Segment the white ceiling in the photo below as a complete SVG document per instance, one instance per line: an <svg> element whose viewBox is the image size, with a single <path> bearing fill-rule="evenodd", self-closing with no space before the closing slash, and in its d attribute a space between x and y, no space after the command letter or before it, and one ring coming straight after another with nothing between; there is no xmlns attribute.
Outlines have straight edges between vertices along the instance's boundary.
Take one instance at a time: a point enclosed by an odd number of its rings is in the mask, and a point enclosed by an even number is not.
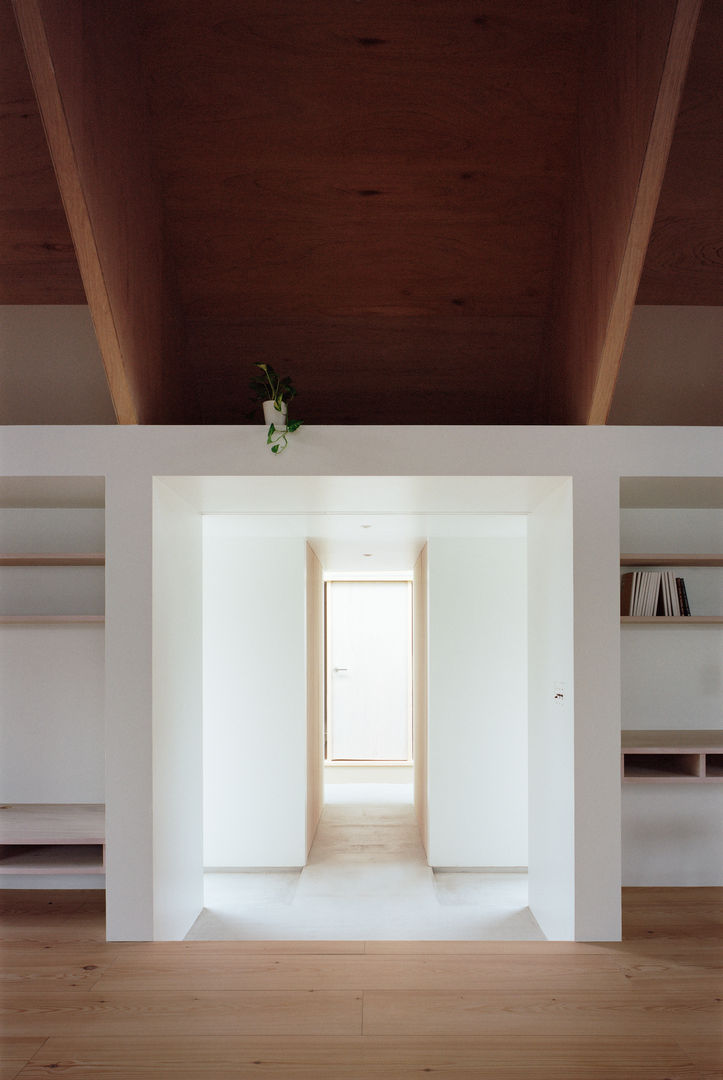
<svg viewBox="0 0 723 1080"><path fill-rule="evenodd" d="M526 514L463 513L427 514L370 512L365 514L313 512L289 515L272 513L205 515L207 521L212 519L214 534L235 537L294 537L307 539L326 571L339 572L363 572L369 574L412 570L426 539L442 537L466 538L473 537L518 537L526 535Z"/></svg>
<svg viewBox="0 0 723 1080"><path fill-rule="evenodd" d="M517 537L526 535L526 516L548 494L565 481L562 477L165 477L160 480L201 513L215 518L214 530L230 536L306 537L327 571L381 572L411 570L426 539L434 537Z"/></svg>
<svg viewBox="0 0 723 1080"><path fill-rule="evenodd" d="M366 514L370 513L413 514L527 514L564 481L565 477L532 476L286 476L186 476L158 478L199 512L219 514L261 513L289 515L301 513Z"/></svg>

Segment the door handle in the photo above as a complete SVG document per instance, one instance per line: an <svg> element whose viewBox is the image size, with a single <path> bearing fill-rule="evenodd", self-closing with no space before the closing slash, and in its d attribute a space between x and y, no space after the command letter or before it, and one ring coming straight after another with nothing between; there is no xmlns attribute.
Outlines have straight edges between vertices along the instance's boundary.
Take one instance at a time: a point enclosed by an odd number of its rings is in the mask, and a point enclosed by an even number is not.
<svg viewBox="0 0 723 1080"><path fill-rule="evenodd" d="M348 671L348 668L344 667L336 667L333 669L335 673L336 672Z"/></svg>

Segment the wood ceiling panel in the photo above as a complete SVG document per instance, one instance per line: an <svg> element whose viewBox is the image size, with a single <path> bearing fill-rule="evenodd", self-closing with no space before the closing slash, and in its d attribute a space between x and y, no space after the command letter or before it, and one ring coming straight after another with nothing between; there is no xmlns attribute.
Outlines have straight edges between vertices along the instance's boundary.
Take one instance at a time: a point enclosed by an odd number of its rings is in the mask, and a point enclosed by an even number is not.
<svg viewBox="0 0 723 1080"><path fill-rule="evenodd" d="M193 279L183 294L190 317L235 313L242 316L317 313L340 315L389 312L395 314L451 313L543 316L547 310L553 238L543 225L531 227L521 235L516 226L480 226L468 221L456 231L452 224L396 221L337 225L322 220L272 225L256 219L233 225L221 214L185 220L184 264L194 267Z"/></svg>
<svg viewBox="0 0 723 1080"><path fill-rule="evenodd" d="M58 27L80 7L90 20L82 48L65 69L68 93L89 96L79 113L99 150L84 160L99 182L90 198L126 208L101 242L115 297L137 296L139 358L160 352L149 344L162 320L176 368L167 367L147 420L197 420L192 397L179 409L174 402L187 371L198 383L206 422L242 422L250 363L264 359L293 372L304 393L298 411L310 421L328 422L326 391L330 382L343 399L343 422L437 423L457 420L456 386L461 379L473 423L524 423L571 419L550 411L536 388L564 397L546 367L552 355L545 323L551 310L561 220L575 140L577 90L585 43L594 61L606 47L621 64L619 83L588 79L590 115L602 120L594 141L583 131L586 161L599 167L600 185L581 188L588 207L579 224L584 237L601 236L593 270L566 268L582 323L592 327L589 288L629 226L614 179L640 176L631 148L640 145L646 118L643 99L655 81L655 67L635 52L678 0L248 0L137 0L132 12L150 97L150 126L146 129L135 47L95 32L128 10L120 0L62 0ZM723 293L722 195L723 89L719 75L723 43L723 4L706 0L638 296L638 303L720 304ZM82 303L85 297L8 0L0 4L0 303ZM639 32L606 43L596 14L617 11L626 18L640 9ZM158 169L161 199L149 218L117 193L152 190ZM576 345L564 378L574 398L586 379ZM178 276L182 305L151 299ZM157 253L133 271L127 253L149 249ZM177 353L184 317L190 320L184 359ZM170 260L157 257L160 219ZM90 133L88 107L105 119ZM136 369L141 382L150 370L142 358ZM104 143L103 130L122 132Z"/></svg>
<svg viewBox="0 0 723 1080"><path fill-rule="evenodd" d="M720 305L723 301L723 80L720 75L723 56L723 6L719 0L704 0L673 141L637 297L639 305Z"/></svg>
<svg viewBox="0 0 723 1080"><path fill-rule="evenodd" d="M388 162L373 158L351 161L331 175L326 165L286 164L282 170L278 164L238 162L238 168L226 176L188 165L183 173L166 177L166 204L172 213L183 213L190 193L204 187L206 208L228 212L231 224L241 222L252 202L266 221L282 222L316 217L337 225L350 221L360 224L368 221L422 220L425 224L454 221L457 225L471 219L474 223L533 225L548 221L560 208L560 177L549 174L535 179L528 187L510 184L506 178L480 170L460 170L445 162L420 166L406 161Z"/></svg>
<svg viewBox="0 0 723 1080"><path fill-rule="evenodd" d="M260 411L254 407L248 386L256 362L270 362L283 374L291 372L299 393L293 404L293 415L312 423L402 423L406 424L479 423L527 423L537 386L544 320L529 318L458 318L369 315L362 317L246 320L223 324L216 320L195 320L187 323L188 364L195 374L204 423L262 423Z"/></svg>
<svg viewBox="0 0 723 1080"><path fill-rule="evenodd" d="M283 52L305 58L327 57L342 52L351 55L361 48L371 52L382 50L395 59L414 62L434 54L439 64L457 65L460 59L471 57L488 68L509 71L519 66L566 72L580 48L580 35L588 28L589 6L582 0L427 0L366 0L347 3L336 0L277 0L272 4L251 0L241 5L235 0L147 0L140 10L145 40L162 42L171 56L193 39L202 50L210 44L215 57L222 49L246 48L251 37L268 53Z"/></svg>
<svg viewBox="0 0 723 1080"><path fill-rule="evenodd" d="M143 44L155 150L163 188L167 230L188 322L188 364L197 368L205 422L237 420L251 359L239 380L239 354L280 364L286 356L298 382L311 378L315 395L331 377L337 395L347 390L343 422L394 422L400 406L387 404L390 392L403 395L405 422L449 422L455 420L455 392L447 386L449 358L463 371L469 408L479 422L531 422L541 359L544 320L549 310L554 257L575 114L582 39L589 25L590 4L553 0L532 4L518 0L412 0L346 3L330 0L235 3L156 0L143 6Z"/></svg>
<svg viewBox="0 0 723 1080"><path fill-rule="evenodd" d="M121 423L193 422L193 400L188 396L181 402L183 372L180 363L181 314L175 299L173 277L164 246L162 202L148 139L144 81L140 65L136 22L125 6L109 0L14 0L16 15L76 249L116 414Z"/></svg>
<svg viewBox="0 0 723 1080"><path fill-rule="evenodd" d="M84 304L85 294L29 75L10 0L0 0L0 304Z"/></svg>
<svg viewBox="0 0 723 1080"><path fill-rule="evenodd" d="M559 423L606 423L668 157L699 12L700 0L602 0L582 79L575 165L566 213L551 338L556 364L554 392L547 395L556 405L548 420Z"/></svg>

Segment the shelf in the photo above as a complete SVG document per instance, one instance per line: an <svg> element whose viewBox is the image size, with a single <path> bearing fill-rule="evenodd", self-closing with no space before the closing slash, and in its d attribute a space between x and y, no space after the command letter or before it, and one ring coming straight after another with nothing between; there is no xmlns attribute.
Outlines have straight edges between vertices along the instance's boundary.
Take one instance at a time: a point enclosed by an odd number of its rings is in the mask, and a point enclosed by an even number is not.
<svg viewBox="0 0 723 1080"><path fill-rule="evenodd" d="M706 753L706 776L713 778L723 778L723 753Z"/></svg>
<svg viewBox="0 0 723 1080"><path fill-rule="evenodd" d="M70 624L74 623L101 624L105 621L105 615L0 615L0 624Z"/></svg>
<svg viewBox="0 0 723 1080"><path fill-rule="evenodd" d="M105 812L103 804L6 804L0 806L0 874L104 874L104 852Z"/></svg>
<svg viewBox="0 0 723 1080"><path fill-rule="evenodd" d="M105 554L101 553L28 553L0 554L0 566L105 566Z"/></svg>
<svg viewBox="0 0 723 1080"><path fill-rule="evenodd" d="M723 555L715 554L699 554L623 553L620 557L620 565L625 566L672 566L711 567L723 566Z"/></svg>
<svg viewBox="0 0 723 1080"><path fill-rule="evenodd" d="M103 845L0 845L0 876L16 874L105 874Z"/></svg>
<svg viewBox="0 0 723 1080"><path fill-rule="evenodd" d="M663 783L669 782L719 783L723 781L723 732L714 730L690 731L656 731L623 731L621 740L622 748L622 774L624 782L640 782Z"/></svg>
<svg viewBox="0 0 723 1080"><path fill-rule="evenodd" d="M664 616L621 616L621 624L631 624L666 625L675 624L684 625L723 624L723 616Z"/></svg>

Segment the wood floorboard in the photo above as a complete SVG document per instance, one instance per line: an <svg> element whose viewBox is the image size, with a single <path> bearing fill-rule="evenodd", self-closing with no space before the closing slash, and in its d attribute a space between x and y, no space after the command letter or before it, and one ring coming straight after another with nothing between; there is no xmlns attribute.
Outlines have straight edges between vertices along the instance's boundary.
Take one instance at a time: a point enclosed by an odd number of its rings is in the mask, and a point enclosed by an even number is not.
<svg viewBox="0 0 723 1080"><path fill-rule="evenodd" d="M719 1007L707 995L663 998L657 990L645 997L630 990L625 994L615 991L581 991L568 995L554 991L543 993L531 991L512 992L506 991L491 995L483 992L423 991L406 992L403 996L387 991L365 992L363 1033L371 1035L428 1034L452 1036L479 1034L506 1034L511 1037L521 1034L563 1036L577 1034L589 1037L604 1036L609 1037L627 1031L645 1035L650 1039L665 1034L666 1026L675 1019L687 1019L691 1013L703 1012L712 1025L722 1022Z"/></svg>
<svg viewBox="0 0 723 1080"><path fill-rule="evenodd" d="M0 994L4 1011L0 1019L0 1080L33 1080L61 1075L72 1080L340 1080L468 1080L723 1080L721 1007L723 979L720 890L624 890L625 940L613 943L529 942L233 942L105 943L104 914L98 893L0 896Z"/></svg>
<svg viewBox="0 0 723 1080"><path fill-rule="evenodd" d="M32 1037L14 1037L0 1034L0 1080L14 1080L22 1070L28 1060L40 1051L46 1040L42 1038Z"/></svg>
<svg viewBox="0 0 723 1080"><path fill-rule="evenodd" d="M398 957L369 955L308 957L220 956L210 962L202 951L179 960L171 957L121 958L107 968L94 988L99 994L108 991L143 992L171 990L242 990L250 986L260 990L341 990L351 986L359 990L473 989L496 990L547 989L551 983L562 992L572 993L593 987L610 989L625 994L629 986L618 959L609 956L569 955L537 958L537 963L531 968L528 958L517 956L407 956L401 964Z"/></svg>
<svg viewBox="0 0 723 1080"><path fill-rule="evenodd" d="M361 993L353 991L261 991L249 989L243 991L110 992L106 993L75 991L71 994L27 991L16 991L3 1002L0 1014L3 1029L9 1034L26 1035L40 1030L49 1035L77 1032L90 1035L116 1035L122 1032L131 1039L145 1035L182 1035L191 1028L201 1036L247 1033L299 1035L308 1033L323 1034L356 1034L361 1032Z"/></svg>
<svg viewBox="0 0 723 1080"><path fill-rule="evenodd" d="M537 1080L643 1080L692 1080L698 1076L693 1064L673 1041L628 1040L616 1037L591 1040L576 1036L561 1039L520 1036L511 1055L509 1039L498 1036L448 1039L429 1037L299 1037L295 1038L231 1037L207 1039L187 1037L137 1040L50 1038L23 1074L22 1080L34 1080L51 1075L145 1080L154 1077L212 1077L223 1080L227 1077L252 1076L290 1078L361 1080L365 1077L449 1077L453 1080L533 1077Z"/></svg>
<svg viewBox="0 0 723 1080"><path fill-rule="evenodd" d="M723 1023L719 1020L717 1024L711 1025L707 1016L688 1016L684 1019L675 1018L669 1027L669 1036L674 1038L691 1060L700 1068L709 1073L715 1073L723 1079Z"/></svg>
<svg viewBox="0 0 723 1080"><path fill-rule="evenodd" d="M15 1080L23 1070L25 1066L25 1061L0 1060L0 1080Z"/></svg>
<svg viewBox="0 0 723 1080"><path fill-rule="evenodd" d="M123 944L125 957L161 956L181 959L186 956L202 955L210 959L218 957L240 957L259 954L304 955L333 955L364 954L366 942L360 940L334 941L329 942L312 940L304 941L271 940L267 941L242 940L244 941L192 941L170 942L132 942Z"/></svg>
<svg viewBox="0 0 723 1080"><path fill-rule="evenodd" d="M448 940L438 941L427 940L417 941L402 941L379 940L365 942L365 953L400 956L415 954L430 955L518 955L532 957L541 955L588 954L598 954L607 949L607 943L603 946L596 943L583 943L563 941L506 941L502 940L486 941L465 940L459 941Z"/></svg>
<svg viewBox="0 0 723 1080"><path fill-rule="evenodd" d="M0 944L0 987L9 990L31 989L35 991L64 989L71 990L91 990L118 955L118 948L99 947L95 944L45 947L40 950L25 943L18 947L18 942Z"/></svg>

